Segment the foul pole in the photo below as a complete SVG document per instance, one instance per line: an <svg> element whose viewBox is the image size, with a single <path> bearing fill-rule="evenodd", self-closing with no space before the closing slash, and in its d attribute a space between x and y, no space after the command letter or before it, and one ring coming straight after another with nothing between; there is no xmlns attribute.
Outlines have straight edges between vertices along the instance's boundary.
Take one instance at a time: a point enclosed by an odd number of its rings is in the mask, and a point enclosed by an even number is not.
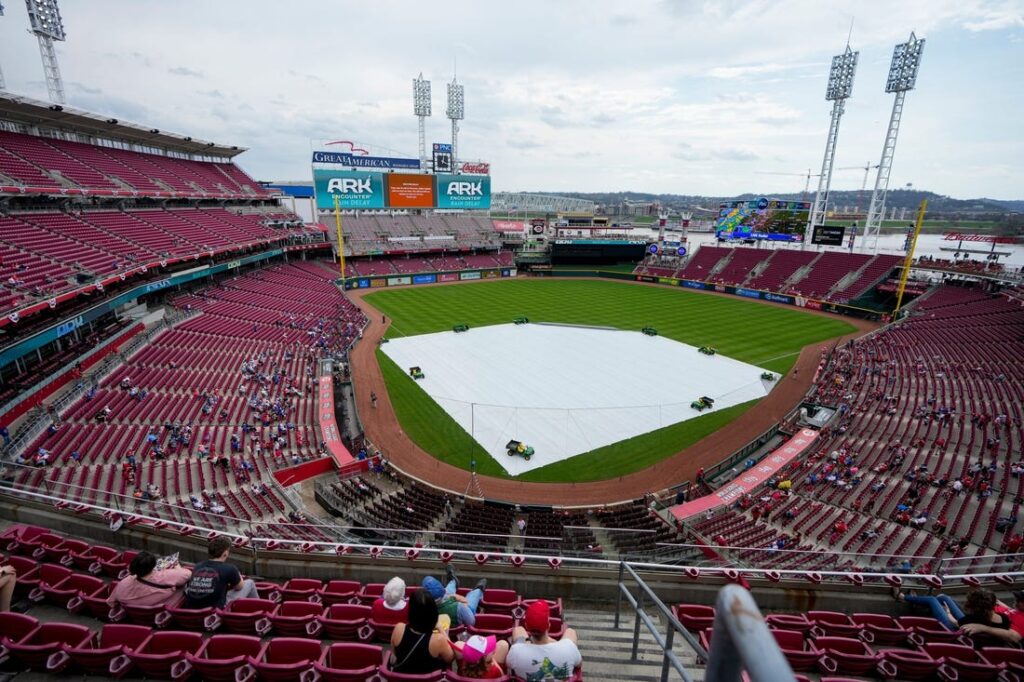
<svg viewBox="0 0 1024 682"><path fill-rule="evenodd" d="M334 194L334 202L336 225L336 230L339 258L339 265L340 273L344 286L344 281L346 276L345 271L345 266L344 245L340 207L340 195Z"/></svg>
<svg viewBox="0 0 1024 682"><path fill-rule="evenodd" d="M901 307L906 283L908 278L916 247L916 243L922 227L927 205L927 199L923 199L920 204L911 241L904 262L898 290L896 306L893 312L893 320L897 318L899 311Z"/></svg>

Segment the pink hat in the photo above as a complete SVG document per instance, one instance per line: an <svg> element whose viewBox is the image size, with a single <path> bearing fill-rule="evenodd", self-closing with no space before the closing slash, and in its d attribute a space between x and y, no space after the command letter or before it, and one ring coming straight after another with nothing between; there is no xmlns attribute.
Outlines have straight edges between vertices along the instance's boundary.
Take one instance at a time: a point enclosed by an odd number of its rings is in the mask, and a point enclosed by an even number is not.
<svg viewBox="0 0 1024 682"><path fill-rule="evenodd" d="M493 634L486 637L478 635L472 635L465 643L462 649L462 656L465 663L473 665L484 659L495 651L496 645L496 638Z"/></svg>

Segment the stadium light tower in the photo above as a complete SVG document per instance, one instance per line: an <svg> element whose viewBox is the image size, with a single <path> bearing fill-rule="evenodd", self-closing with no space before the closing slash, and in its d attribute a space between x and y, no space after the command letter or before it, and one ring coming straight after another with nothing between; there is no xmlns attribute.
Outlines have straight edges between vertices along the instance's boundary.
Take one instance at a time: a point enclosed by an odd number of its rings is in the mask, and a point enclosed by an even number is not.
<svg viewBox="0 0 1024 682"><path fill-rule="evenodd" d="M836 146L841 116L844 112L846 99L851 96L859 53L851 49L848 43L843 54L833 56L826 92L826 100L833 102L830 124L821 171L815 200L809 215L803 243L806 243L815 226L824 222L833 170Z"/></svg>
<svg viewBox="0 0 1024 682"><path fill-rule="evenodd" d="M425 167L427 159L426 155L425 136L425 118L431 116L431 82L424 79L421 72L419 77L413 80L414 115L418 117L419 151L420 164Z"/></svg>
<svg viewBox="0 0 1024 682"><path fill-rule="evenodd" d="M877 251L877 241L884 213L890 174L906 93L914 88L923 50L925 39L920 39L912 32L907 42L895 46L885 90L888 93L895 93L895 99L878 169L876 180L865 224L864 236L866 245L870 241L873 250Z"/></svg>
<svg viewBox="0 0 1024 682"><path fill-rule="evenodd" d="M53 103L62 104L66 102L63 84L54 46L54 41L64 41L66 37L58 6L57 0L25 0L30 22L31 31L37 36L50 99Z"/></svg>
<svg viewBox="0 0 1024 682"><path fill-rule="evenodd" d="M458 153L457 140L459 128L458 121L464 120L464 86L458 83L454 76L452 82L447 85L447 105L446 116L451 120L452 134L452 168L457 171L458 167Z"/></svg>

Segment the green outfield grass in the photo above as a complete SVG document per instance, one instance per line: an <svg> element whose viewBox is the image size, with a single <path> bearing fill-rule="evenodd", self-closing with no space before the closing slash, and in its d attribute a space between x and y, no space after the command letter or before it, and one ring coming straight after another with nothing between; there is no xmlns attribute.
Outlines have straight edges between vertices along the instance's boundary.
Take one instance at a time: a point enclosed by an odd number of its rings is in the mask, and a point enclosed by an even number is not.
<svg viewBox="0 0 1024 682"><path fill-rule="evenodd" d="M389 338L449 330L459 322L474 326L508 323L519 315L538 321L585 324L638 330L651 325L663 336L695 346L711 345L727 356L780 373L788 372L803 346L850 333L855 328L840 319L733 298L696 293L677 288L643 286L615 281L533 279L488 281L467 285L394 289L370 293L365 299L391 319ZM607 479L640 470L684 448L735 419L754 403L750 402L714 412L529 472L517 480L562 482ZM378 357L390 397L405 433L424 450L451 464L468 470L470 458L475 456L479 473L505 477L504 470L410 378L380 351Z"/></svg>

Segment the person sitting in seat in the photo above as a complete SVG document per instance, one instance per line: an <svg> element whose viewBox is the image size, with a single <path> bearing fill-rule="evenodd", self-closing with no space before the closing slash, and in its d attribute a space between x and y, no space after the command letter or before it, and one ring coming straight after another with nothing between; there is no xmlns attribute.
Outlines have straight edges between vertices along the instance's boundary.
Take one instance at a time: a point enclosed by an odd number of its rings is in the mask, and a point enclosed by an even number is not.
<svg viewBox="0 0 1024 682"><path fill-rule="evenodd" d="M394 577L383 587L382 596L373 601L370 619L377 623L394 625L408 621L409 603L405 597L406 585L403 579L399 577Z"/></svg>
<svg viewBox="0 0 1024 682"><path fill-rule="evenodd" d="M474 625L476 620L475 615L483 595L483 591L486 587L486 579L481 579L467 596L457 595L458 580L454 568L451 564L446 564L445 569L447 585L443 586L437 579L431 576L425 577L422 583L422 588L435 600L440 613L448 615L453 625L461 625L470 626Z"/></svg>
<svg viewBox="0 0 1024 682"><path fill-rule="evenodd" d="M183 607L191 609L199 609L209 607L223 608L227 603L239 598L259 598L254 581L247 578L243 578L237 568L226 562L231 548L231 542L227 537L219 536L210 541L208 548L208 559L195 565L192 572L192 576L185 589L185 600Z"/></svg>
<svg viewBox="0 0 1024 682"><path fill-rule="evenodd" d="M112 607L118 604L125 606L177 606L183 598L182 588L188 583L192 575L192 571L179 565L156 571L157 557L148 551L142 551L134 557L129 565L129 576L118 583L106 601Z"/></svg>
<svg viewBox="0 0 1024 682"><path fill-rule="evenodd" d="M573 670L583 662L577 644L577 635L573 629L566 628L560 640L554 640L549 636L550 624L550 607L547 601L539 600L531 603L527 609L523 623L524 627L517 626L513 631L512 642L506 661L510 674L527 680L540 679L569 680L572 676Z"/></svg>
<svg viewBox="0 0 1024 682"><path fill-rule="evenodd" d="M448 627L444 622L440 622L437 603L426 590L416 590L409 602L408 624L399 622L395 627L391 639L393 650L391 668L394 672L417 675L429 673L446 668L454 658L454 652L448 637Z"/></svg>
<svg viewBox="0 0 1024 682"><path fill-rule="evenodd" d="M509 643L505 640L498 641L495 635L484 636L478 635L472 635L464 642L458 642L453 645L458 663L458 674L464 677L480 679L496 679L506 676L503 668L509 648Z"/></svg>
<svg viewBox="0 0 1024 682"><path fill-rule="evenodd" d="M17 573L15 568L10 565L2 565L0 568L0 613L10 611L12 598L17 580Z"/></svg>

